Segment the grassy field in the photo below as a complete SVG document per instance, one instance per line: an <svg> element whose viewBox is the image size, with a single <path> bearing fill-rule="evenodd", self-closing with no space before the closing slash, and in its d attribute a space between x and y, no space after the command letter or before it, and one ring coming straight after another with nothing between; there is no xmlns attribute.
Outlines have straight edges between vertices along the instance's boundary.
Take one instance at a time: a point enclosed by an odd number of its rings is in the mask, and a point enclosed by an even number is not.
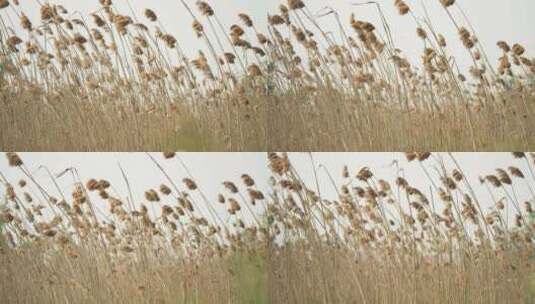
<svg viewBox="0 0 535 304"><path fill-rule="evenodd" d="M533 194L525 202L517 196L521 188L535 189L535 154L515 153L509 168L496 168L496 174L482 172L481 184L467 181L463 168L444 163L456 164L450 154L406 153L412 165L424 168L437 168L436 174L422 174L427 185L420 189L399 175L392 180L385 180L367 168L344 168L337 195L329 196L304 183L286 155L271 153L267 156L272 177L271 188L264 191L258 188L252 175L244 174L239 182L223 181L221 195L206 195L193 178L176 179L162 171L162 185L153 189L131 189L131 193L117 194L114 187L115 182L98 179L79 180L76 170L71 170L73 185L67 189L53 189L31 174L17 154L7 153L12 169L26 176L23 180L11 181L2 175L5 197L0 213L4 225L0 246L0 298L7 303L395 303L531 303L534 295L535 262ZM168 152L165 159L152 161L158 169L161 161L176 162L178 156ZM475 194L488 191L488 197Z"/></svg>
<svg viewBox="0 0 535 304"><path fill-rule="evenodd" d="M520 44L503 40L495 45L504 52L497 62L490 62L469 21L454 1L436 1L427 5L441 5L459 36L443 37L426 16L416 16L404 1L395 1L395 7L408 24L414 24L414 37L421 41L422 52L420 62L412 63L394 43L392 37L395 33L386 22L375 25L353 16L349 21L340 20L337 11L326 11L324 17L340 25L337 34L327 35L302 0L290 1L269 15L267 27L261 28L246 14L240 14L232 26L222 25L216 12L205 2L197 2L195 8L182 1L183 7L191 12L191 28L199 37L197 49L203 49L191 59L185 55L178 38L166 32L155 11L148 8L137 8L129 15L117 10L112 1L105 0L89 17L74 18L60 5L41 5L41 20L29 20L20 6L4 1L0 13L0 65L0 107L0 147L4 150L61 151L160 151L164 150L211 151L304 151L383 151L424 150L461 151L533 150L535 141L533 114L535 110L534 61ZM450 53L451 41L461 42L473 64L466 70L461 70ZM9 20L19 20L20 26L13 25ZM382 7L378 6L377 14L382 15Z"/></svg>

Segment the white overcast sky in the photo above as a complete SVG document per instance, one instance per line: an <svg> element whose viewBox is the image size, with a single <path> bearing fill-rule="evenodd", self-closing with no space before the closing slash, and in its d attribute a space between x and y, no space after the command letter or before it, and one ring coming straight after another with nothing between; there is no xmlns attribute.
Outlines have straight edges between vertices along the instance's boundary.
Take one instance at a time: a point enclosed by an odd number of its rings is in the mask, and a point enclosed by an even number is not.
<svg viewBox="0 0 535 304"><path fill-rule="evenodd" d="M70 167L76 167L84 183L90 178L107 179L112 183L113 188L112 195L125 199L129 195L118 165L124 169L131 185L136 203L144 202L143 192L151 188L157 189L163 183L170 185L145 153L20 153L22 159L39 182L53 195L59 196L44 170L38 168L42 165L47 166L54 175ZM178 153L179 157L185 162L194 179L207 196L210 201L215 201L218 193L227 193L221 183L227 180L233 181L241 188L240 174L248 173L255 179L259 188L267 193L270 173L267 167L267 153ZM341 173L344 165L348 166L352 177L364 166L371 168L377 177L393 183L396 176L396 170L391 163L397 160L408 181L429 195L430 185L418 162L407 162L403 153L312 153L316 168L326 166L339 187L342 182ZM479 186L478 177L494 173L496 168L506 168L511 165L518 166L524 173L534 188L534 182L529 173L525 160L514 159L510 153L453 153L471 182L484 209L490 207L492 202L485 188ZM290 153L290 158L300 175L311 189L315 189L315 183L312 163L309 153ZM151 153L164 167L174 181L182 188L181 179L187 176L177 159L165 160L160 153ZM8 166L6 158L3 154L0 158L0 172L14 185L23 176L19 170ZM327 199L336 199L336 194L324 170L318 169L318 177L323 197ZM521 202L532 199L529 190L524 183L516 183L515 190ZM68 195L72 192L73 180L67 173L58 180L60 188ZM438 176L433 168L437 164L427 160L424 165L434 177ZM447 153L441 153L449 170L454 169ZM37 197L39 192L35 186L25 189ZM500 199L504 194L500 192L496 198ZM2 196L5 191L2 186L0 193Z"/></svg>
<svg viewBox="0 0 535 304"><path fill-rule="evenodd" d="M497 40L505 40L512 44L517 42L525 45L531 57L535 48L535 19L533 15L535 11L535 0L509 0L503 1L491 0L456 0L469 17L480 39L485 46L490 58L494 63L500 54L496 44ZM160 0L156 1L136 0L113 0L114 4L124 13L130 14L128 1L138 17L144 21L143 10L149 7L156 12L167 31L176 35L180 44L189 56L194 56L201 47L199 40L195 38L191 28L192 19L177 0ZM268 12L275 13L279 4L287 2L276 0L269 1L239 0L231 0L219 1L207 0L213 7L216 13L228 29L232 23L239 23L237 13L248 13L259 27L260 31L265 32L266 16ZM414 20L407 16L402 17L398 15L392 0L378 0L382 7L391 26L396 45L403 50L414 62L418 60L423 47L421 41L416 37ZM405 0L417 15L423 16L423 3L425 3L427 10L436 30L445 34L450 46L450 54L456 57L461 66L467 67L469 60L468 54L461 47L456 31L440 5L439 0ZM374 6L354 6L350 4L363 1L333 0L303 0L313 13L328 5L338 11L344 24L348 28L349 15L354 12L358 19L367 20L379 26L379 16ZM98 6L98 0L71 0L67 1L50 1L51 3L62 4L72 12L79 11L87 14L95 11ZM36 0L24 0L21 5L26 14L34 20L38 19L38 6ZM319 21L325 31L337 32L333 17L324 17ZM18 23L11 11L5 10L0 14L9 14L14 23ZM194 0L185 0L197 12ZM453 7L452 12L457 17L461 17L457 9Z"/></svg>

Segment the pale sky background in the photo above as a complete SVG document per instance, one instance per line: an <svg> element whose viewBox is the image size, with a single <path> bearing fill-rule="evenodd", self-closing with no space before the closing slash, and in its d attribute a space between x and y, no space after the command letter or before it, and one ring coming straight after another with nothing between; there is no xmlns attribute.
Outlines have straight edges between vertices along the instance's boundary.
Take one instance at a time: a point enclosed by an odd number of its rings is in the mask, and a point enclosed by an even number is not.
<svg viewBox="0 0 535 304"><path fill-rule="evenodd" d="M41 165L47 166L54 176L69 167L76 167L84 183L91 178L110 180L113 187L112 196L126 199L128 192L120 171L118 164L122 166L128 176L136 203L144 202L143 192L151 188L157 189L161 183L169 184L145 153L20 153L21 157L35 177L52 195L60 197L44 170L38 170ZM243 173L248 173L255 179L259 189L267 194L269 189L268 184L270 173L267 167L267 153L179 153L178 156L185 162L195 181L207 196L222 213L226 214L224 207L215 203L218 193L229 194L222 185L223 181L230 180L243 189L240 177ZM351 176L355 176L359 169L366 166L370 168L377 177L393 183L397 175L392 162L396 159L410 184L417 187L429 196L430 184L417 161L408 163L403 153L312 153L316 167L326 166L339 187L342 183L341 173L344 165L348 165ZM510 153L453 153L471 183L485 211L492 203L491 198L488 194L486 188L479 185L478 177L494 173L496 168L506 168L511 165L519 167L524 173L533 187L534 182L529 173L525 160L514 159ZM315 188L313 168L309 153L290 153L290 160L311 190ZM177 159L164 160L161 153L151 153L164 167L179 187L183 188L182 179L187 176ZM0 155L0 172L14 185L24 176L17 168L8 167L6 156ZM317 169L322 196L327 199L336 199L336 194L327 175L323 169ZM515 190L521 203L532 198L524 182L515 182ZM71 176L67 174L59 179L59 187L70 197L74 184ZM437 163L429 160L423 163L433 177L438 176L434 168ZM454 168L447 154L441 153L450 172ZM39 198L37 187L31 185L26 190ZM5 188L0 187L0 195L4 196ZM497 200L505 195L499 190ZM171 205L177 202L166 201Z"/></svg>
<svg viewBox="0 0 535 304"><path fill-rule="evenodd" d="M456 0L469 17L492 62L495 63L500 53L496 45L497 40L507 40L510 44L521 43L527 48L529 57L535 49L535 19L533 15L535 11L535 0L509 0L503 1L491 0ZM147 21L143 14L144 9L149 7L155 11L167 31L175 35L182 47L190 57L194 56L199 48L204 48L191 29L192 20L178 0L161 0L157 1L129 0L134 11L143 23ZM251 16L261 32L265 32L267 13L275 13L279 4L287 2L276 0L271 1L235 0L216 1L207 0L211 5L228 30L233 23L241 24L236 14L244 12ZM423 3L425 3L429 16L438 32L443 33L449 44L449 53L456 57L461 66L466 67L470 61L467 53L460 44L456 30L447 17L438 0L405 0L418 16L423 16ZM396 44L414 62L418 62L423 47L422 42L416 37L414 20L408 16L399 16L393 4L393 0L377 0L381 5L390 24ZM327 5L339 11L344 27L349 31L349 15L354 12L358 19L370 21L380 27L379 17L375 6L354 6L350 4L363 1L333 0L304 0L306 4L314 14ZM98 0L70 0L68 1L50 1L51 3L62 4L72 13L76 11L91 13L98 7ZM38 19L38 8L37 1L22 1L22 8L33 21ZM322 17L319 21L325 31L333 31L338 35L333 17ZM113 0L114 4L124 13L131 14L126 0ZM194 10L198 14L194 0L185 0ZM462 20L457 8L451 8L452 13ZM7 11L11 19L18 24L12 11Z"/></svg>

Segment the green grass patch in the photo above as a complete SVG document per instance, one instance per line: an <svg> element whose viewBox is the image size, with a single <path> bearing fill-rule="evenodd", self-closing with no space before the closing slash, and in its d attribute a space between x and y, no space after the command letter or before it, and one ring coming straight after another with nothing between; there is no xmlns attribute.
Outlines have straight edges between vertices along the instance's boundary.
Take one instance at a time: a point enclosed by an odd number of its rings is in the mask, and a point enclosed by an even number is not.
<svg viewBox="0 0 535 304"><path fill-rule="evenodd" d="M269 272L267 260L259 254L246 254L238 253L230 258L230 268L233 274L233 289L238 293L237 295L238 303L244 303L265 304L270 303L269 288Z"/></svg>
<svg viewBox="0 0 535 304"><path fill-rule="evenodd" d="M215 142L212 135L201 129L197 122L192 118L188 119L182 119L178 124L180 127L162 143L166 149L170 151L184 151L188 152L211 151L215 146Z"/></svg>

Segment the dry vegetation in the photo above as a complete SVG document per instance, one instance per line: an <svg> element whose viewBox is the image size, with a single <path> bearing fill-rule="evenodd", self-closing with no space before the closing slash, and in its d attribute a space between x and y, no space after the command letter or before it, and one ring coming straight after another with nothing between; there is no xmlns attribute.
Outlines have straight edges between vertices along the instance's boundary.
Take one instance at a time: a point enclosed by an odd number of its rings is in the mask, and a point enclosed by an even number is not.
<svg viewBox="0 0 535 304"><path fill-rule="evenodd" d="M192 29L197 35L201 51L193 58L187 58L180 40L167 32L154 10L144 9L143 16L127 15L117 10L111 0L100 0L100 6L88 16L68 12L63 6L45 3L40 6L41 19L38 24L29 19L16 1L0 0L1 77L0 146L5 150L288 150L526 150L534 147L534 61L520 44L500 40L497 46L504 52L497 63L490 62L469 21L454 0L427 1L425 5L440 5L459 36L448 38L462 43L473 65L466 71L461 71L449 53L451 43L435 29L429 18L416 16L405 1L396 0L393 5L407 22L415 25L415 38L420 39L423 50L420 63L412 64L393 42L394 32L384 18L382 6L376 5L383 24L376 25L352 16L348 28L337 12L326 8L315 16L301 0L290 0L268 15L267 28L261 28L246 14L240 14L232 26L224 25L208 3L200 1L192 8L184 1L176 2L191 14ZM326 33L318 23L321 18L339 25L336 33Z"/></svg>
<svg viewBox="0 0 535 304"><path fill-rule="evenodd" d="M481 172L480 184L472 185L451 154L406 153L413 166L422 167L429 186L419 190L400 175L391 182L382 179L365 167L354 171L344 167L337 197L327 197L303 182L285 154L269 153L268 160L272 174L269 191L260 191L251 175L243 174L239 183L223 181L220 196L208 197L191 176L176 181L164 168L168 165L184 166L178 154L166 153L164 159L150 155L150 161L161 170L163 183L158 188L145 190L143 202L138 198L142 191L135 189L121 197L109 181L94 178L82 181L74 168L50 179L73 178L73 189L47 189L43 181L36 179L15 152L7 154L11 166L26 178L17 182L1 177L5 191L5 203L1 210L5 238L0 249L0 297L6 303L292 303L531 303L535 294L535 260L534 243L535 215L533 211L535 180L535 155L516 152L509 168L497 168L495 173ZM528 188L529 201L519 201L519 190ZM475 193L482 189L488 190L488 201Z"/></svg>

